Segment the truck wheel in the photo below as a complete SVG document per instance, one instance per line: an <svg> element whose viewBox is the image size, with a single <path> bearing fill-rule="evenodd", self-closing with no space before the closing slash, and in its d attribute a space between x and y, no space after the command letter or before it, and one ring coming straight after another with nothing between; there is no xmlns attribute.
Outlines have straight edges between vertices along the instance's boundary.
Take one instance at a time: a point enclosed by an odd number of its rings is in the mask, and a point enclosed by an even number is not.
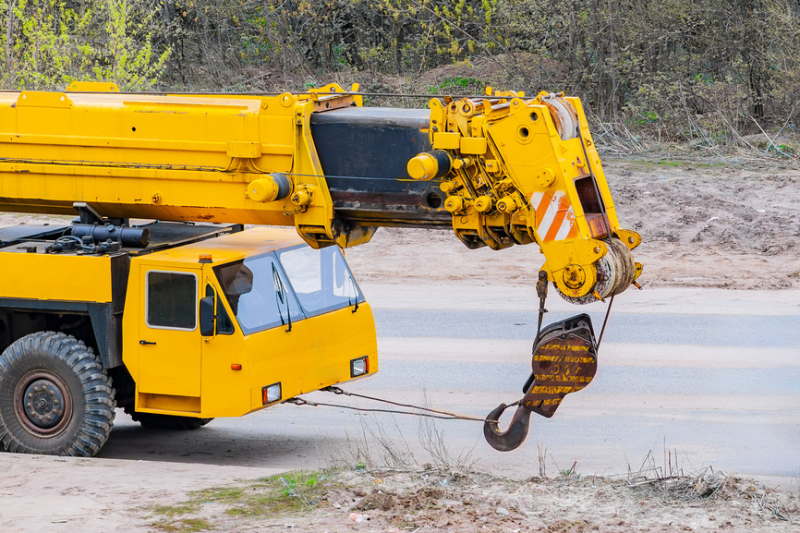
<svg viewBox="0 0 800 533"><path fill-rule="evenodd" d="M0 440L6 451L24 453L77 456L93 456L102 448L110 434L115 414L115 392L99 358L83 342L63 333L48 331L30 334L12 343L0 356Z"/></svg>
<svg viewBox="0 0 800 533"><path fill-rule="evenodd" d="M143 427L155 429L182 430L193 430L201 428L214 419L212 418L199 418L138 412L134 411L133 406L126 406L124 410L126 414L130 415L134 422L139 422Z"/></svg>

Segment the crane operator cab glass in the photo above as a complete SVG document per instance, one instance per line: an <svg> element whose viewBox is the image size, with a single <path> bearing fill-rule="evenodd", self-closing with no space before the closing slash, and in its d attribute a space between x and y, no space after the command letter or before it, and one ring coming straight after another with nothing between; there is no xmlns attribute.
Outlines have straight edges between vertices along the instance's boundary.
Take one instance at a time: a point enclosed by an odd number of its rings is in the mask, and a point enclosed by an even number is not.
<svg viewBox="0 0 800 533"><path fill-rule="evenodd" d="M258 227L233 234L142 257L139 268L144 291L150 295L139 323L140 336L131 347L139 357L127 363L137 384L136 411L197 417L239 416L321 388L378 372L376 333L372 312L337 245L314 250L289 229ZM168 324L158 318L162 315L173 321Z"/></svg>
<svg viewBox="0 0 800 533"><path fill-rule="evenodd" d="M276 251L215 267L214 270L223 292L235 318L245 335L288 324L336 310L356 305L364 299L338 247L332 246L317 251L304 244L287 249Z"/></svg>

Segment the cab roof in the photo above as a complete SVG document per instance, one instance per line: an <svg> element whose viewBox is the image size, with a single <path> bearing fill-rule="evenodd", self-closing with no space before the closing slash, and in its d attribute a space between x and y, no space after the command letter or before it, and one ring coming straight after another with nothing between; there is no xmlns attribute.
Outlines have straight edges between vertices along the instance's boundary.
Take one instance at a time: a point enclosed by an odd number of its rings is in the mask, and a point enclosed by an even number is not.
<svg viewBox="0 0 800 533"><path fill-rule="evenodd" d="M144 262L155 261L198 265L201 254L211 254L212 264L220 264L238 260L245 257L306 244L297 234L294 228L287 228L264 226L256 226L240 232L225 235L185 245L170 248L141 257Z"/></svg>

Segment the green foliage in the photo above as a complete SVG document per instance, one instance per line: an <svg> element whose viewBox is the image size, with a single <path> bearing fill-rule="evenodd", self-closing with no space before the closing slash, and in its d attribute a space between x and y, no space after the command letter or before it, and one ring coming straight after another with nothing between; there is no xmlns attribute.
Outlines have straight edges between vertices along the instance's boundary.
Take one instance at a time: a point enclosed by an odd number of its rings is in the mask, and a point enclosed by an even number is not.
<svg viewBox="0 0 800 533"><path fill-rule="evenodd" d="M106 37L103 49L92 50L90 61L86 61L87 67L91 62L91 68L95 79L114 82L123 90L141 90L151 88L157 81L165 66L170 54L169 48L157 54L153 49L149 30L155 12L144 12L134 7L137 3L126 0L104 0L98 7L94 14L105 24Z"/></svg>
<svg viewBox="0 0 800 533"><path fill-rule="evenodd" d="M143 89L159 84L191 90L294 90L335 79L389 75L406 80L419 92L481 91L483 80L503 89L563 91L580 96L591 119L613 128L622 125L663 140L688 140L701 145L738 141L740 132L759 132L756 122L762 127L795 123L800 104L800 4L793 0L759 0L693 3L682 0L655 2L583 2L557 0L191 0L0 0L0 86L4 88L61 88L75 78L114 81L123 89ZM288 87L282 73L289 73L296 86ZM428 69L441 69L423 81ZM483 71L470 70L480 62Z"/></svg>
<svg viewBox="0 0 800 533"><path fill-rule="evenodd" d="M298 492L298 483L301 487L314 487L318 482L316 473L309 474L288 474L285 476L281 476L272 479L276 479L282 484L281 492L285 497L297 496Z"/></svg>
<svg viewBox="0 0 800 533"><path fill-rule="evenodd" d="M456 76L446 78L440 83L426 88L427 92L433 95L451 94L481 94L485 91L486 84L472 77L466 77Z"/></svg>
<svg viewBox="0 0 800 533"><path fill-rule="evenodd" d="M4 67L0 73L0 86L9 89L47 89L62 88L74 80L91 80L114 81L122 90L145 89L154 85L165 68L170 55L169 48L154 52L150 35L153 13L141 9L145 3L126 0L84 0L79 4L62 0L0 0L0 45Z"/></svg>
<svg viewBox="0 0 800 533"><path fill-rule="evenodd" d="M235 2L220 2L211 0L177 1L174 10L163 9L162 20L170 21L162 27L164 39L182 57L170 63L171 75L180 77L182 84L197 76L190 66L197 59L206 69L217 72L255 68L276 68L309 75L351 69L378 72L418 72L422 69L461 60L496 48L491 31L499 0L288 0L284 1L242 0Z"/></svg>
<svg viewBox="0 0 800 533"><path fill-rule="evenodd" d="M459 73L478 58L491 58L496 66L491 77L481 74L475 78L502 80L504 86L534 94L541 90L562 90L581 97L589 114L598 121L626 124L660 138L697 140L704 143L736 138L731 129L755 128L750 116L760 121L785 120L800 103L800 4L786 0L766 0L694 3L681 0L658 2L580 2L557 0L245 0L230 3L212 0L178 0L174 5L160 4L158 42L175 51L168 62L166 74L170 84L227 90L265 86L261 81L276 71L326 80L338 72L401 75L414 79L427 69L453 66L450 79L469 78ZM454 83L427 83L420 89L437 95L440 89L464 88Z"/></svg>
<svg viewBox="0 0 800 533"><path fill-rule="evenodd" d="M82 29L84 20L77 17L74 11L64 8L64 2L57 0L10 0L0 3L0 23L5 30L0 37L3 52L5 68L0 75L0 82L4 88L39 88L51 86L69 79L70 65L70 54L65 51L69 45L69 28Z"/></svg>
<svg viewBox="0 0 800 533"><path fill-rule="evenodd" d="M451 78L446 78L443 83L439 85L439 88L443 89L455 87L466 88L473 86L482 86L485 84L479 83L475 78L453 77Z"/></svg>

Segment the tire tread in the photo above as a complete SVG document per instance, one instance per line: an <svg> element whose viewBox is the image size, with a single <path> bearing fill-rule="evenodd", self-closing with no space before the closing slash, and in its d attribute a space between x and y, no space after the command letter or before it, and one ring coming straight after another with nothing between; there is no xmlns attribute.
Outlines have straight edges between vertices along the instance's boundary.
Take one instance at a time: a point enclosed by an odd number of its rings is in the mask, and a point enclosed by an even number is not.
<svg viewBox="0 0 800 533"><path fill-rule="evenodd" d="M15 341L0 356L0 385L13 371L25 371L26 360L30 357L48 357L66 364L81 385L84 402L83 406L75 405L73 416L83 417L72 440L49 449L34 446L37 440L20 427L17 420L4 421L0 411L0 442L6 451L89 457L96 454L106 442L111 432L116 409L115 392L111 380L106 373L98 356L84 342L62 332L44 331L30 334Z"/></svg>

